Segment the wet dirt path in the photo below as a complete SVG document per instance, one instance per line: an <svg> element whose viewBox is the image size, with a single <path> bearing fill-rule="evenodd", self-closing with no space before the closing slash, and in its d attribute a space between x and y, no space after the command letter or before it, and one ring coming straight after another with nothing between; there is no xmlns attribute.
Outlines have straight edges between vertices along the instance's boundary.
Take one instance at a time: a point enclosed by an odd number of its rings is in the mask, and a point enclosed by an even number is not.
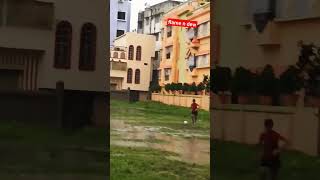
<svg viewBox="0 0 320 180"><path fill-rule="evenodd" d="M166 158L173 159L183 161L189 163L193 163L201 165L208 165L210 161L210 143L209 139L201 138L201 135L194 134L190 136L187 132L181 132L170 129L170 133L161 131L161 127L134 126L126 123L122 120L111 120L111 145L121 146L128 147L145 147L165 151L174 153L179 156L171 156Z"/></svg>

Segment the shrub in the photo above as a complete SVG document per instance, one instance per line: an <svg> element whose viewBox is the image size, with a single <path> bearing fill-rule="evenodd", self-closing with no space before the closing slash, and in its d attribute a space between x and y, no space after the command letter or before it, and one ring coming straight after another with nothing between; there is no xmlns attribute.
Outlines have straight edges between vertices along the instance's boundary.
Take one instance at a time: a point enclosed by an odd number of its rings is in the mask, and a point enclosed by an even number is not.
<svg viewBox="0 0 320 180"><path fill-rule="evenodd" d="M291 94L299 90L303 87L303 80L299 75L299 70L293 66L289 66L289 68L280 75L280 85L279 83L280 88L280 92L284 94Z"/></svg>
<svg viewBox="0 0 320 180"><path fill-rule="evenodd" d="M239 95L247 95L253 93L255 89L254 86L254 74L252 73L248 70L242 67L238 67L235 71L234 76L233 76L231 85L232 93Z"/></svg>
<svg viewBox="0 0 320 180"><path fill-rule="evenodd" d="M211 87L213 92L215 92L215 93L228 91L230 90L231 82L231 77L232 79L231 73L231 69L226 67L221 67L217 66L216 68L211 71L211 79L212 81L210 82L212 86Z"/></svg>
<svg viewBox="0 0 320 180"><path fill-rule="evenodd" d="M206 87L204 83L202 82L198 84L197 87L198 91L202 91L205 90Z"/></svg>
<svg viewBox="0 0 320 180"><path fill-rule="evenodd" d="M257 91L259 95L268 96L272 96L278 93L279 87L279 81L275 76L273 68L271 65L266 65L262 72L258 75L258 78L256 83L257 87Z"/></svg>

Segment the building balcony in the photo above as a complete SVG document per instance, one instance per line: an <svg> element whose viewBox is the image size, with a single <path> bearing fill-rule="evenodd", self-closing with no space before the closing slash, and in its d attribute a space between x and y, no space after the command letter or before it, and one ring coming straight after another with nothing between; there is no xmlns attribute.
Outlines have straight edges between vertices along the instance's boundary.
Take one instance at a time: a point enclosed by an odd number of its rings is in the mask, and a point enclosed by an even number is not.
<svg viewBox="0 0 320 180"><path fill-rule="evenodd" d="M31 1L28 3L22 3L18 1L7 1L7 5L2 8L4 9L0 9L6 12L2 14L6 20L6 26L11 27L23 27L36 29L51 30L53 29L54 21L54 13L55 9L54 4L53 2L35 1ZM19 13L16 13L17 9L19 9ZM32 14L32 16L29 15Z"/></svg>
<svg viewBox="0 0 320 180"><path fill-rule="evenodd" d="M172 61L170 60L165 60L161 61L159 65L160 69L167 68L172 68Z"/></svg>
<svg viewBox="0 0 320 180"><path fill-rule="evenodd" d="M127 70L127 62L123 62L119 61L120 62L115 61L111 61L110 63L110 67L112 68L109 68L113 71L122 71L126 72Z"/></svg>
<svg viewBox="0 0 320 180"><path fill-rule="evenodd" d="M197 69L195 67L191 73L192 78L193 77L197 77L198 75Z"/></svg>
<svg viewBox="0 0 320 180"><path fill-rule="evenodd" d="M269 22L268 24L262 33L256 32L255 39L257 45L264 46L276 46L280 45L279 31L278 30L277 25L273 22Z"/></svg>
<svg viewBox="0 0 320 180"><path fill-rule="evenodd" d="M190 48L199 48L200 46L200 40L199 40L196 38L194 38L190 43L188 46Z"/></svg>

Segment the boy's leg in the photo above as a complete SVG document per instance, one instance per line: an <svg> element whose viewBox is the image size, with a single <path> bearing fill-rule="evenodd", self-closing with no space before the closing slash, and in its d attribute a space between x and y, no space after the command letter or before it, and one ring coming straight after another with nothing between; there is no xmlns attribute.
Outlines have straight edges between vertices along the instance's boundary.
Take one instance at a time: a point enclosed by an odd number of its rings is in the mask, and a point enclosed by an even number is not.
<svg viewBox="0 0 320 180"><path fill-rule="evenodd" d="M195 124L197 121L197 116L199 115L195 114Z"/></svg>
<svg viewBox="0 0 320 180"><path fill-rule="evenodd" d="M195 115L196 114L192 113L192 124L195 124Z"/></svg>
<svg viewBox="0 0 320 180"><path fill-rule="evenodd" d="M277 180L279 170L279 166L276 166L271 168L271 172L270 175L271 173L271 178L269 179L273 180Z"/></svg>
<svg viewBox="0 0 320 180"><path fill-rule="evenodd" d="M263 166L261 166L259 170L260 170L259 174L260 178L260 180L268 180L266 178L267 172L267 168Z"/></svg>

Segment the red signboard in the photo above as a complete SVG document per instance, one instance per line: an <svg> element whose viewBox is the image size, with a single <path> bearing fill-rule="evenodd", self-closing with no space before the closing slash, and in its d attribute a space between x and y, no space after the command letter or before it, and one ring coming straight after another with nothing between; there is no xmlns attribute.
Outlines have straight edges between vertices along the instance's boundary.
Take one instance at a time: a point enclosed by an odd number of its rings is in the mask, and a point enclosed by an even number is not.
<svg viewBox="0 0 320 180"><path fill-rule="evenodd" d="M167 26L177 26L189 28L197 28L198 26L197 21L192 21L186 20L176 19L168 18L167 21Z"/></svg>

